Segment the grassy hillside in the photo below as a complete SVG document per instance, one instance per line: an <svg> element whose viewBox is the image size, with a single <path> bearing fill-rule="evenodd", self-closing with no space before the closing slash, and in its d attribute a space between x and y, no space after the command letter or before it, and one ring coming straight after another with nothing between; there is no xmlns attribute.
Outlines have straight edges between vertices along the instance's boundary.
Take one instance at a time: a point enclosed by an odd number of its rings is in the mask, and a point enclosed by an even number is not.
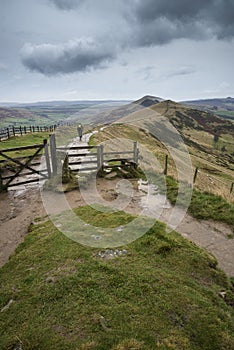
<svg viewBox="0 0 234 350"><path fill-rule="evenodd" d="M226 169L234 170L234 124L229 121L225 121L210 113L189 108L171 101L165 101L157 105L151 107L155 112L167 117L180 134L188 148L191 155L197 158L197 166L204 168L209 168L209 163L218 166L220 166ZM154 129L154 124L152 121L150 125ZM155 121L155 129L157 127L156 120Z"/></svg>
<svg viewBox="0 0 234 350"><path fill-rule="evenodd" d="M188 101L184 102L185 104L208 111L209 111L216 114L217 115L229 120L234 121L234 99L230 97L226 98L206 99L200 100Z"/></svg>
<svg viewBox="0 0 234 350"><path fill-rule="evenodd" d="M226 158L223 152L211 146L212 140L212 136L204 131L197 131L193 129L189 129L187 132L191 134L190 138L190 142L187 147L190 154L193 167L192 171L195 172L195 168L198 167L199 171L196 181L195 186L196 189L202 192L209 192L221 196L230 202L234 202L234 193L230 193L231 185L234 180L234 165L230 161L230 151ZM168 151L157 138L153 136L154 128L158 128L157 119L152 119L149 121L143 116L142 118L134 122L129 123L124 120L122 124L113 124L100 131L92 137L91 141L97 144L106 140L108 140L113 143L115 139L124 138L136 141L148 150L151 154L155 156L155 160L160 162L162 169L164 169L165 163L165 157ZM168 174L176 179L177 179L177 171L171 155L169 155ZM232 136L226 137L231 146L234 145ZM142 161L144 163L144 156L142 152ZM118 140L114 147L118 147ZM186 128L183 133L186 134ZM133 121L135 117L133 113ZM153 118L157 118L156 114ZM183 154L181 154L181 158L183 158Z"/></svg>
<svg viewBox="0 0 234 350"><path fill-rule="evenodd" d="M98 258L98 250L84 247L66 238L49 221L31 226L30 232L10 260L0 271L1 284L0 295L0 346L2 350L12 349L37 350L42 349L125 350L129 349L192 350L225 350L234 348L234 302L232 286L227 277L216 268L217 263L213 257L186 240L176 233L166 234L164 225L158 223L143 237L126 247L127 254L114 259ZM117 215L97 212L89 207L82 207L74 212L88 223L106 227L106 222L113 222L118 226L132 219L128 214Z"/></svg>

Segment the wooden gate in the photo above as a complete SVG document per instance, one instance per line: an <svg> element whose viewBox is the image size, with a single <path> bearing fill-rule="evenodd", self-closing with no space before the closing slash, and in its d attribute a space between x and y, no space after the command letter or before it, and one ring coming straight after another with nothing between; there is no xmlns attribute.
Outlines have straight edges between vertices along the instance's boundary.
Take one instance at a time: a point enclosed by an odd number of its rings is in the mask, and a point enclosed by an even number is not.
<svg viewBox="0 0 234 350"><path fill-rule="evenodd" d="M10 187L32 183L43 179L47 179L51 177L51 171L47 140L43 140L43 144L39 144L30 146L26 146L0 150L0 155L3 159L0 163L7 163L3 172L0 165L0 192L6 190ZM32 154L20 158L16 158L10 155L11 152L19 152L26 151L28 150L32 150ZM44 149L45 157L45 164L44 168L39 170L37 166L40 166L41 162L38 158L41 154ZM30 178L31 175L36 175L36 178Z"/></svg>
<svg viewBox="0 0 234 350"><path fill-rule="evenodd" d="M102 169L116 167L116 166L121 167L132 166L137 167L138 163L139 151L137 147L137 142L133 142L133 150L122 151L104 152L104 145L94 146L81 146L61 147L57 147L55 152L52 151L51 154L57 154L52 157L52 164L54 159L58 160L58 153L62 151L64 160L66 155L68 158L68 164L72 172L85 172L96 171ZM55 166L56 171L53 171L54 175L57 170L57 162L55 165L53 164L53 170ZM54 143L50 142L51 148ZM111 163L115 163L115 165L111 165Z"/></svg>

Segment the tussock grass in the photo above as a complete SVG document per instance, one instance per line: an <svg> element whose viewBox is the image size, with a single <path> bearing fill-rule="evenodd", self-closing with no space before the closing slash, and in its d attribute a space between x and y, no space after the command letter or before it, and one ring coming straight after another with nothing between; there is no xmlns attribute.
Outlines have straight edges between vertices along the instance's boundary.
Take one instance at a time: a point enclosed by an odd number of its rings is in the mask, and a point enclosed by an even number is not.
<svg viewBox="0 0 234 350"><path fill-rule="evenodd" d="M145 349L211 350L232 349L234 345L234 311L231 306L233 298L232 284L225 274L216 268L217 263L214 258L176 233L166 234L164 224L157 223L141 238L126 247L128 254L112 260L105 260L96 257L98 250L82 246L68 239L49 222L31 226L30 232L10 260L0 271L1 284L0 293L0 311L10 300L14 300L9 307L0 313L0 346L2 350L13 349L20 345L25 350L54 349L127 350ZM101 214L90 207L84 207L74 211L85 221L103 226L107 224L122 225L133 218L122 212L117 215L106 212ZM219 291L225 291L228 299L220 297Z"/></svg>
<svg viewBox="0 0 234 350"><path fill-rule="evenodd" d="M216 221L224 222L231 226L234 231L234 204L228 202L220 196L215 195L211 193L205 192L201 192L195 189L194 188L191 200L188 210L192 216L198 219L212 219ZM167 196L171 203L175 205L176 201L178 192L178 185L176 181L171 177L167 177ZM186 199L186 190L184 196ZM184 203L179 203L182 205Z"/></svg>

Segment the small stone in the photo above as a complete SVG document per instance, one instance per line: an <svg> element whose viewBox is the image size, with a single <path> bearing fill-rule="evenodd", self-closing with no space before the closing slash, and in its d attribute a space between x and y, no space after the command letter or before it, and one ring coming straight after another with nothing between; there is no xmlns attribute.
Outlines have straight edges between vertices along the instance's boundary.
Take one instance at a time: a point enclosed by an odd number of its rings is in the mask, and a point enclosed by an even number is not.
<svg viewBox="0 0 234 350"><path fill-rule="evenodd" d="M226 296L226 292L225 291L221 291L220 293L219 291L219 296L223 298L224 300Z"/></svg>
<svg viewBox="0 0 234 350"><path fill-rule="evenodd" d="M90 236L96 240L100 240L101 238L101 236L95 235Z"/></svg>
<svg viewBox="0 0 234 350"><path fill-rule="evenodd" d="M118 232L122 232L124 230L124 226L120 226L116 228L117 233Z"/></svg>
<svg viewBox="0 0 234 350"><path fill-rule="evenodd" d="M56 278L52 276L48 276L50 277L47 277L45 281L48 283L55 283L56 279Z"/></svg>
<svg viewBox="0 0 234 350"><path fill-rule="evenodd" d="M3 312L7 310L8 308L9 310L10 305L15 301L12 299L10 299L8 303L1 309L1 312Z"/></svg>

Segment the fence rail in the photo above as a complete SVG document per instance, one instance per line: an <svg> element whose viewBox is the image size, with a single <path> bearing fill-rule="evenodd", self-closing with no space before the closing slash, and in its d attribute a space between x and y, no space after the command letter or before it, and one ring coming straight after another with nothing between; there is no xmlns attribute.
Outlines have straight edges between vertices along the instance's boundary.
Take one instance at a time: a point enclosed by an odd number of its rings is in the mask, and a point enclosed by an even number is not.
<svg viewBox="0 0 234 350"><path fill-rule="evenodd" d="M53 132L55 131L58 124L54 124L56 125L44 126L17 126L19 127L14 126L10 126L5 128L1 128L0 131L0 141L9 139L11 137L17 136L21 136L29 133L48 132Z"/></svg>
<svg viewBox="0 0 234 350"><path fill-rule="evenodd" d="M8 173L5 175L0 167L0 192L8 189L8 187L23 185L35 182L37 182L41 179L47 179L51 177L51 170L49 156L47 140L45 139L42 144L33 145L27 146L17 147L9 149L4 149L0 150L0 156L4 158L4 161L11 162L7 164L7 169ZM9 155L11 152L18 151L23 151L26 150L32 150L34 154L20 158L15 158ZM45 165L44 169L39 170L36 166L42 164L39 162L33 162L33 160L37 160L37 158L44 149L45 156ZM35 176L34 178L27 178L28 175Z"/></svg>
<svg viewBox="0 0 234 350"><path fill-rule="evenodd" d="M66 156L68 159L67 163L71 168L71 172L79 172L95 170L99 170L107 168L119 167L134 166L136 167L138 165L138 161L139 151L137 147L137 142L133 142L133 149L128 151L104 152L104 145L94 146L82 146L60 147L56 147L56 152L52 150L52 154L53 153L65 152L64 157ZM95 152L88 152L91 150L97 151ZM58 168L58 164L56 164L56 169ZM115 161L115 164L110 165ZM81 166L85 164L85 167ZM78 165L80 167L74 167ZM87 152L83 151L87 150ZM54 142L51 143L54 144Z"/></svg>

